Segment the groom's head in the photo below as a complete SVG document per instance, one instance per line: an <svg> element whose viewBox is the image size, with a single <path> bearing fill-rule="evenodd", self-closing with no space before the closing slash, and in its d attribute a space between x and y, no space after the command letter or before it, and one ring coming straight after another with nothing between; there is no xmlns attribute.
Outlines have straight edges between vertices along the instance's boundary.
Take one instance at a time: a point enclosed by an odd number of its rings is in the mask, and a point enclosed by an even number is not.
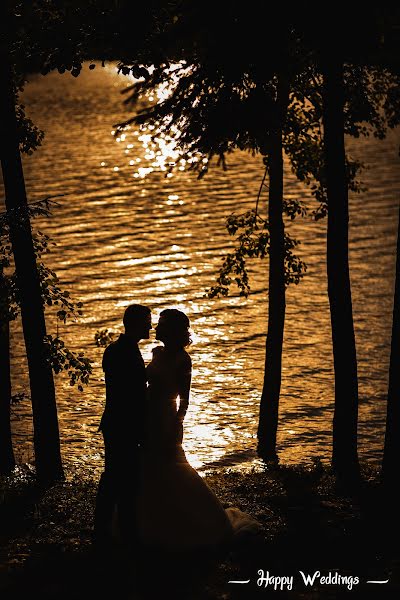
<svg viewBox="0 0 400 600"><path fill-rule="evenodd" d="M151 321L151 312L148 307L138 304L131 304L126 309L123 318L123 322L125 329L125 334L138 341L141 339L148 339L150 330L152 328Z"/></svg>

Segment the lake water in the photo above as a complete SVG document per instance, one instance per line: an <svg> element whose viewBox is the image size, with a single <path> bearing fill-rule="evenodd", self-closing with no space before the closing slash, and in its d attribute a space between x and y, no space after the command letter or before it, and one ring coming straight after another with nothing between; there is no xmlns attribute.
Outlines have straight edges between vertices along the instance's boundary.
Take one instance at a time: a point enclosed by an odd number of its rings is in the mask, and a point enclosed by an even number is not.
<svg viewBox="0 0 400 600"><path fill-rule="evenodd" d="M30 202L51 195L62 194L50 219L37 219L35 224L58 244L46 258L72 296L84 304L84 316L77 322L59 326L59 333L74 350L83 350L95 363L91 383L81 394L60 375L56 379L62 450L65 463L97 474L102 467L102 438L97 429L104 404L104 382L100 364L103 350L94 346L94 333L103 327L120 333L123 308L136 301L152 307L155 322L160 311L168 306L182 308L191 319L194 341L190 348L193 364L193 379L190 408L185 423L185 448L191 464L202 471L225 466L245 468L257 462L255 451L259 401L262 387L267 317L267 260L250 263L252 293L246 301L232 288L232 297L208 300L204 291L213 284L224 254L233 244L225 229L225 218L233 211L240 212L254 207L263 172L260 158L238 152L229 158L227 172L216 167L201 181L183 167L170 177L156 168L144 177L154 157L133 128L118 143L111 133L114 124L128 117L119 92L131 83L110 66L89 71L87 65L76 80L70 74L33 76L23 95L28 114L47 134L41 149L23 160ZM362 459L379 465L383 447L394 281L397 211L400 189L399 132L392 132L386 140L349 140L351 154L369 165L362 178L369 190L350 199L350 255L360 392L359 450ZM325 265L326 222L307 217L289 225L289 231L302 241L299 252L309 267L302 284L288 288L278 449L282 463L308 462L316 458L330 462L334 390L330 322ZM13 426L16 455L23 460L32 459L30 402L26 401L13 410ZM27 383L20 324L12 323L13 392L26 390ZM307 190L286 167L285 196L300 199L315 208ZM147 363L155 338L140 345ZM48 333L57 334L57 318L49 313ZM264 195L261 210L266 211Z"/></svg>

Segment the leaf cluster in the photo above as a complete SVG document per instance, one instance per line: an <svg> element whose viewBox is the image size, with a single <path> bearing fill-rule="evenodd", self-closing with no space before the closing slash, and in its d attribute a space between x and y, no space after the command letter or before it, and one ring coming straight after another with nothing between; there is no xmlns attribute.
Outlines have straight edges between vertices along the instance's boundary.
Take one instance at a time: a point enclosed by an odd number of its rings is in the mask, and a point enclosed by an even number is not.
<svg viewBox="0 0 400 600"><path fill-rule="evenodd" d="M99 41L103 38L106 53L109 40L106 25L108 20L110 35L113 28L112 15L116 15L115 3L99 0L89 0L84 3L74 0L59 0L55 2L47 0L34 0L30 2L18 2L8 14L8 39L17 74L25 74L31 72L39 72L45 74L54 69L58 69L60 73L70 71L73 76L79 75L82 67L82 62L89 57L92 52L99 51L100 47Z"/></svg>
<svg viewBox="0 0 400 600"><path fill-rule="evenodd" d="M117 333L113 332L106 328L107 329L103 329L96 331L94 338L95 344L98 347L105 347L107 346L116 339Z"/></svg>
<svg viewBox="0 0 400 600"><path fill-rule="evenodd" d="M271 7L270 18L267 22L253 19L259 8L254 1L246 4L223 2L217 6L207 0L200 5L193 0L184 0L174 3L174 17L167 19L151 41L162 49L160 63L147 62L153 69L142 70L143 79L131 87L131 101L136 114L122 124L154 125L153 142L161 132L170 136L186 160L199 153L199 159L190 161L190 169L196 170L201 178L207 171L214 155L222 166L226 165L225 157L236 148L262 154L267 165L270 151L270 134L276 123L277 79L284 74L290 81L290 101L283 134L284 150L297 177L308 185L319 206L313 215L319 219L327 213L322 127L322 100L323 90L322 63L327 41L322 33L326 28L315 2L306 2L313 9L307 12L305 6ZM400 118L400 84L398 64L382 41L392 39L399 24L397 12L376 7L364 13L351 9L345 22L338 22L337 53L343 52L345 100L345 133L355 137L373 135L380 138L386 136L386 127L396 127ZM347 157L348 186L355 191L361 191L362 187L356 176L363 165ZM155 95L160 87L170 90L161 100L137 107L137 100ZM138 75L131 63L121 61L120 70ZM212 10L213 20L208 18Z"/></svg>
<svg viewBox="0 0 400 600"><path fill-rule="evenodd" d="M21 104L16 104L17 134L19 142L19 146L20 152L30 155L41 145L44 137L44 132L38 128L26 114L25 111L25 106Z"/></svg>
<svg viewBox="0 0 400 600"><path fill-rule="evenodd" d="M165 0L148 0L144 3L133 3L128 0L87 0L83 3L79 0L32 0L28 2L19 1L9 5L7 13L7 40L10 47L16 74L23 79L31 72L46 74L55 69L61 73L70 72L75 78L80 74L84 61L91 61L90 69L95 67L94 61L101 61L104 67L105 61L126 60L130 57L136 65L149 37L162 26L162 22L171 20L168 15L170 2ZM154 47L153 53L158 56L159 50Z"/></svg>
<svg viewBox="0 0 400 600"><path fill-rule="evenodd" d="M238 215L232 214L227 218L226 227L229 235L236 237L236 248L225 256L217 278L217 284L206 291L207 296L211 298L223 296L227 296L231 285L235 282L239 290L239 295L246 297L250 294L250 286L246 258L263 258L269 254L270 244L269 225L268 220L257 214L255 210L250 210ZM298 284L306 272L306 264L292 251L300 243L285 231L284 238L284 259L285 285ZM296 200L285 201L285 208L290 218L295 218L296 214L305 215L305 208Z"/></svg>
<svg viewBox="0 0 400 600"><path fill-rule="evenodd" d="M47 335L44 340L47 354L47 359L53 370L57 374L63 370L66 371L69 377L71 386L77 384L78 390L82 392L84 384L88 384L89 378L92 373L91 361L85 357L83 352L76 353L68 349L62 339L56 336Z"/></svg>
<svg viewBox="0 0 400 600"><path fill-rule="evenodd" d="M18 392L20 393L13 394L11 397L11 405L16 405L23 401L25 401L28 397L28 395L24 392Z"/></svg>
<svg viewBox="0 0 400 600"><path fill-rule="evenodd" d="M30 399L30 395L25 392L17 392L19 393L12 394L10 398L10 408L12 413L13 411L14 416L18 421L21 417L20 413L14 410L17 406L23 402L31 400Z"/></svg>
<svg viewBox="0 0 400 600"><path fill-rule="evenodd" d="M38 269L40 281L42 300L47 306L55 306L57 317L62 322L66 323L67 318L73 318L76 320L77 317L82 315L82 302L73 303L70 299L70 292L63 290L60 286L60 281L55 272L42 263L38 263Z"/></svg>
<svg viewBox="0 0 400 600"><path fill-rule="evenodd" d="M74 303L70 297L70 292L63 289L60 285L60 280L55 272L40 261L42 255L50 252L50 245L55 245L48 236L40 231L36 231L32 237L36 258L39 259L37 263L41 291L42 301L45 306L52 306L56 307L57 319L65 323L68 318L72 318L75 320L82 315L82 302ZM14 272L9 275L5 275L3 271L2 282L5 290L1 296L8 298L7 307L3 307L2 314L4 315L8 313L8 320L13 320L18 316L20 303L19 292L16 273ZM0 264L3 268L11 266L12 256L12 248L8 236L8 228L7 224L3 229L2 235L0 241ZM43 214L43 208L37 206L32 210L31 214Z"/></svg>
<svg viewBox="0 0 400 600"><path fill-rule="evenodd" d="M9 321L16 319L20 311L20 299L17 276L14 271L8 274L4 271L12 266L12 248L9 238L10 220L20 222L27 221L38 216L50 216L51 206L56 203L49 197L40 201L17 210L0 215L0 314L2 319ZM66 323L67 319L78 319L82 314L82 302L71 301L70 292L63 289L56 273L41 261L42 255L49 253L55 244L48 236L38 229L32 236L40 283L42 301L45 308L54 307L56 311L57 320ZM67 370L71 385L78 384L78 389L82 390L82 384L87 384L92 370L91 361L85 357L83 351L77 354L69 350L61 338L57 334L57 337L47 336L46 341L50 362L56 375L63 370Z"/></svg>

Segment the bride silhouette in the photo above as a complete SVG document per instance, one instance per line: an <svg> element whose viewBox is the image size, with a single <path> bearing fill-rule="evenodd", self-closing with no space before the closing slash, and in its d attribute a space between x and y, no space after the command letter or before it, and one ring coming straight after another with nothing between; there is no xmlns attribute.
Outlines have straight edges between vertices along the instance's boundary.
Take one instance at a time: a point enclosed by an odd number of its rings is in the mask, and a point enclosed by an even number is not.
<svg viewBox="0 0 400 600"><path fill-rule="evenodd" d="M156 331L156 339L164 344L153 349L153 358L146 368L148 384L145 431L139 478L139 489L136 500L136 519L135 530L138 541L147 546L180 551L222 544L244 531L257 532L260 528L259 524L250 516L236 508L229 508L225 510L215 494L187 460L182 446L184 418L188 408L192 368L191 358L185 349L192 343L189 332L190 323L186 314L176 309L166 309L161 312Z"/></svg>

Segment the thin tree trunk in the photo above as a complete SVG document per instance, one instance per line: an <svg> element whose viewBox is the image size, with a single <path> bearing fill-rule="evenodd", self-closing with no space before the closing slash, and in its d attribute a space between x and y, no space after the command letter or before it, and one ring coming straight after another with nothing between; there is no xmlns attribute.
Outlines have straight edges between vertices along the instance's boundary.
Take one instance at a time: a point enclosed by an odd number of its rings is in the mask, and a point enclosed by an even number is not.
<svg viewBox="0 0 400 600"><path fill-rule="evenodd" d="M45 482L63 478L54 383L52 370L46 358L46 350L44 342L46 330L39 278L32 238L31 226L27 209L27 201L23 171L19 149L12 74L7 49L3 45L0 49L0 81L1 163L3 174L7 212L9 216L10 237L14 256L21 306L22 323L27 355L32 402L34 433L35 465L38 478Z"/></svg>
<svg viewBox="0 0 400 600"><path fill-rule="evenodd" d="M357 449L358 397L357 362L352 307L348 252L348 225L349 221L348 200L348 190L345 163L344 120L343 67L339 60L327 58L325 62L323 116L328 205L327 261L328 292L330 305L335 381L335 404L333 424L333 442L332 465L339 476L359 472Z"/></svg>
<svg viewBox="0 0 400 600"><path fill-rule="evenodd" d="M389 375L386 428L384 451L381 477L384 485L392 488L398 485L398 479L400 456L400 207L399 209L399 220L397 244L396 273L393 314L391 348Z"/></svg>
<svg viewBox="0 0 400 600"><path fill-rule="evenodd" d="M278 81L276 127L271 133L271 148L270 157L268 215L270 239L269 261L268 322L263 389L261 398L258 431L258 455L266 461L277 460L276 441L278 425L279 402L281 383L282 355L285 313L284 229L283 216L283 160L282 131L289 101L289 85L286 77L282 76Z"/></svg>
<svg viewBox="0 0 400 600"><path fill-rule="evenodd" d="M11 388L10 357L9 350L9 332L8 305L8 297L6 283L1 264L0 266L0 474L5 475L10 473L15 466L15 460L13 451L10 420Z"/></svg>

